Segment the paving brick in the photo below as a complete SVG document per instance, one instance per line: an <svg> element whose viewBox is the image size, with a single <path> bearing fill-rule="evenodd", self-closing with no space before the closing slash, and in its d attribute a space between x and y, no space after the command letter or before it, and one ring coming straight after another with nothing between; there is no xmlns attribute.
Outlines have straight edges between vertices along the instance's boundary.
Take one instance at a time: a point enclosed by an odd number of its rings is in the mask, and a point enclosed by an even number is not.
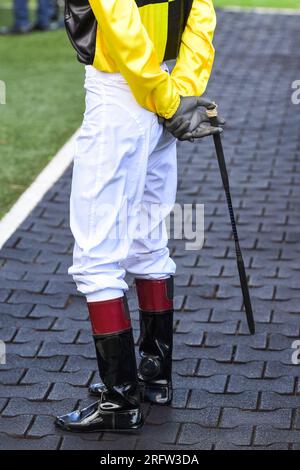
<svg viewBox="0 0 300 470"><path fill-rule="evenodd" d="M31 358L23 357L13 354L7 354L7 361L6 365L1 365L1 370L9 370L17 368L21 368L25 369L29 368L35 368L44 370L55 371L59 371L62 367L65 361L65 356L56 356L49 358L35 358L37 357Z"/></svg>
<svg viewBox="0 0 300 470"><path fill-rule="evenodd" d="M208 407L204 409L198 410L185 410L175 409L167 407L152 407L147 418L147 423L152 424L175 423L194 423L198 424L202 426L211 427L217 427L219 417L220 413L220 408Z"/></svg>
<svg viewBox="0 0 300 470"><path fill-rule="evenodd" d="M205 344L208 346L218 346L224 344L230 344L243 347L244 345L248 345L250 348L257 349L265 349L267 344L267 333L258 333L252 336L250 335L225 335L221 333L215 333L209 332L206 336Z"/></svg>
<svg viewBox="0 0 300 470"><path fill-rule="evenodd" d="M15 262L9 261L3 259L1 260L0 261L0 279L8 279L19 280L23 278L26 273L26 267L27 266L22 263Z"/></svg>
<svg viewBox="0 0 300 470"><path fill-rule="evenodd" d="M18 304L22 303L39 304L43 304L51 307L62 308L66 306L68 299L68 295L63 294L51 295L46 295L36 294L28 292L17 291L13 293L9 300L10 303L14 303Z"/></svg>
<svg viewBox="0 0 300 470"><path fill-rule="evenodd" d="M183 319L179 315L179 323L176 328L176 333L193 333L194 335L197 333L204 333L212 331L215 332L221 332L224 334L235 334L237 330L238 325L238 321L231 321L220 323L207 323L210 315L210 311L208 311L207 318L206 322L200 322L198 318L196 317L194 322L188 315L188 319Z"/></svg>
<svg viewBox="0 0 300 470"><path fill-rule="evenodd" d="M49 400L62 400L68 398L73 398L78 400L81 398L86 398L88 394L87 388L85 387L74 386L67 383L60 383L62 382L55 384L54 385L48 397Z"/></svg>
<svg viewBox="0 0 300 470"><path fill-rule="evenodd" d="M89 320L84 320L79 319L75 320L68 318L59 318L53 321L55 322L52 325L51 330L56 331L63 331L67 329L75 330L77 332L80 330L86 330L90 332L91 334L91 325Z"/></svg>
<svg viewBox="0 0 300 470"><path fill-rule="evenodd" d="M291 365L289 366L285 364L280 363L280 362L271 361L266 364L265 374L264 374L266 378L277 378L282 377L286 375L296 377L300 376L299 375L299 366L295 365Z"/></svg>
<svg viewBox="0 0 300 470"><path fill-rule="evenodd" d="M97 364L95 360L95 358L89 358L78 356L68 356L68 358L64 365L63 370L65 372L74 372L79 371L86 368L87 370L92 371L96 371L97 369Z"/></svg>
<svg viewBox="0 0 300 470"><path fill-rule="evenodd" d="M76 340L76 344L87 344L91 343L92 335L92 333L91 328L80 331L76 331L76 336L77 336ZM134 324L133 328L134 330L137 329Z"/></svg>
<svg viewBox="0 0 300 470"><path fill-rule="evenodd" d="M24 328L22 327L18 329L18 333L14 339L14 342L19 343L25 343L34 340L38 341L44 338L45 333L31 328ZM46 336L47 334L47 340L52 342L56 341L61 344L67 344L75 342L75 337L76 339L77 332L72 330L68 330L64 331L58 332L51 331L47 331Z"/></svg>
<svg viewBox="0 0 300 470"><path fill-rule="evenodd" d="M38 293L42 292L45 287L46 284L47 283L36 279L34 281L16 280L7 279L7 280L2 279L1 282L0 296L0 300L2 301L1 297L1 293L5 291L10 292L11 290L26 291L32 292L34 293Z"/></svg>
<svg viewBox="0 0 300 470"><path fill-rule="evenodd" d="M1 318L3 319L2 315L6 314L12 317L13 318L24 318L28 316L28 315L31 311L33 307L33 305L27 304L14 304L16 305L4 303L0 303L0 308Z"/></svg>
<svg viewBox="0 0 300 470"><path fill-rule="evenodd" d="M39 352L38 357L51 357L62 354L69 355L76 355L85 357L90 358L95 358L95 349L92 343L86 345L74 344L67 344L52 342L45 342Z"/></svg>
<svg viewBox="0 0 300 470"><path fill-rule="evenodd" d="M202 333L195 334L189 333L190 334L180 335L176 335L174 339L174 344L182 345L183 344L187 346L191 346L200 347L204 342L204 332L200 332Z"/></svg>
<svg viewBox="0 0 300 470"><path fill-rule="evenodd" d="M72 283L72 279L65 271L63 274L55 272L56 273L50 273L36 272L34 268L36 268L34 264L33 268L24 275L24 280L29 281L35 281L38 276L39 281L45 281L45 283L54 282L60 282L63 284Z"/></svg>
<svg viewBox="0 0 300 470"><path fill-rule="evenodd" d="M53 308L48 305L36 305L30 314L30 317L34 318L49 317L53 317L58 318L62 316L66 318L76 319L81 320L86 320L88 317L88 313L86 305L81 298L72 298L72 303L69 303L64 309L60 308Z"/></svg>
<svg viewBox="0 0 300 470"><path fill-rule="evenodd" d="M195 312L188 311L184 311L176 312L175 310L175 320L179 322L179 326L175 329L179 333L183 333L191 331L190 328L190 323L193 322L208 322L209 318L211 314L211 310L209 309L202 309ZM181 330L181 324L183 324L184 325L182 331ZM200 328L204 326L205 325L201 324L199 326Z"/></svg>
<svg viewBox="0 0 300 470"><path fill-rule="evenodd" d="M34 243L35 248L43 252L43 254L47 253L58 254L63 254L67 252L70 244L70 241L66 240L60 244L56 243L50 243L50 241L46 242L48 243L36 241L33 242L29 239L23 238L18 242L17 247L19 249L25 249L30 248Z"/></svg>
<svg viewBox="0 0 300 470"><path fill-rule="evenodd" d="M227 380L227 375L214 375L210 377L186 377L188 376L183 377L176 375L173 378L173 384L174 388L181 387L185 386L191 389L199 389L208 391L214 393L220 393L224 392Z"/></svg>
<svg viewBox="0 0 300 470"><path fill-rule="evenodd" d="M119 437L117 441L94 441L86 440L76 436L64 436L62 444L60 448L62 450L72 450L76 449L85 450L95 450L99 451L104 450L114 450L118 451L127 450L132 450L136 448L136 437L129 439L125 437Z"/></svg>
<svg viewBox="0 0 300 470"><path fill-rule="evenodd" d="M202 359L199 367L195 375L204 376L210 376L216 374L224 374L228 375L235 374L241 375L248 378L258 378L262 377L264 367L264 363L257 361L249 362L245 364L228 363L218 362L213 360L207 359Z"/></svg>
<svg viewBox="0 0 300 470"><path fill-rule="evenodd" d="M271 391L266 391L268 392L263 392L261 397L260 408L263 410L272 410L280 408L295 408L300 407L300 396L296 395L285 395L281 394Z"/></svg>
<svg viewBox="0 0 300 470"><path fill-rule="evenodd" d="M275 392L288 394L293 392L294 388L294 377L283 377L276 379L265 379L267 380L259 379L249 379L245 377L241 376L234 376L233 374L230 378L227 391L230 393L239 393L245 390L264 391L275 391Z"/></svg>
<svg viewBox="0 0 300 470"><path fill-rule="evenodd" d="M60 383L60 382L74 385L85 386L89 383L92 373L88 370L83 370L76 372L72 372L64 373L60 372L44 371L36 368L32 368L27 371L21 382L23 384L48 383Z"/></svg>
<svg viewBox="0 0 300 470"><path fill-rule="evenodd" d="M173 393L172 408L185 408L187 404L188 401L189 391L187 388L176 388Z"/></svg>
<svg viewBox="0 0 300 470"><path fill-rule="evenodd" d="M178 346L174 348L174 360L180 360L186 358L186 357L191 358L196 358L200 359L205 358L211 358L216 360L220 360L229 361L231 360L233 350L231 346L224 345L210 348L206 347L190 347L182 345L178 345Z"/></svg>
<svg viewBox="0 0 300 470"><path fill-rule="evenodd" d="M292 417L292 410L284 409L272 411L251 411L243 410L232 408L225 408L223 411L220 426L225 428L229 427L233 428L240 425L271 425L278 429L290 429L291 425Z"/></svg>
<svg viewBox="0 0 300 470"><path fill-rule="evenodd" d="M239 321L243 320L244 324L242 325L248 333L248 331L245 322L245 313L240 311L240 308L236 311L229 310L225 308L218 308L217 309L215 305L211 317L211 322L220 322L228 320L233 321ZM257 322L261 322L268 323L271 317L271 308L259 308L255 307L254 315Z"/></svg>
<svg viewBox="0 0 300 470"><path fill-rule="evenodd" d="M47 450L51 449L55 450L59 444L59 436L48 436L42 439L36 439L16 438L0 433L0 450Z"/></svg>
<svg viewBox="0 0 300 470"><path fill-rule="evenodd" d="M6 302L11 295L12 294L12 290L3 288L0 288L0 302Z"/></svg>
<svg viewBox="0 0 300 470"><path fill-rule="evenodd" d="M51 435L55 435L57 434L55 425L54 424L55 416L58 414L54 407L54 412L53 416L42 416L40 415L35 418L33 423L30 428L27 435L31 437L36 437L36 438L49 436Z"/></svg>
<svg viewBox="0 0 300 470"><path fill-rule="evenodd" d="M220 393L218 394L210 393L206 391L198 390L192 390L191 396L188 404L188 408L197 409L202 409L208 407L231 407L248 410L254 410L257 408L258 398L258 393L254 391L244 391L240 393L232 394L224 394Z"/></svg>
<svg viewBox="0 0 300 470"><path fill-rule="evenodd" d="M46 395L50 385L48 384L36 384L30 386L26 385L8 386L10 385L1 386L0 391L0 397L8 398L12 398L16 397L21 398L28 398L34 400L42 400Z"/></svg>
<svg viewBox="0 0 300 470"><path fill-rule="evenodd" d="M32 418L32 416L25 415L21 415L19 416L11 417L7 417L1 416L0 419L0 426L1 432L12 435L13 436L23 436L25 433L31 422Z"/></svg>
<svg viewBox="0 0 300 470"><path fill-rule="evenodd" d="M8 343L6 346L6 352L9 357L10 354L17 355L18 355L22 357L31 357L31 358L35 357L40 347L41 343L42 342L31 342L29 343Z"/></svg>
<svg viewBox="0 0 300 470"><path fill-rule="evenodd" d="M41 264L48 264L53 258L53 254L51 251L41 250L35 261L36 263ZM69 267L72 263L72 259L70 255L71 254L66 254L60 253L60 254L56 256L59 256L59 261L64 263L66 267ZM45 231L49 231L49 227L48 229L46 225L44 228ZM40 230L41 226L39 223L39 228Z"/></svg>
<svg viewBox="0 0 300 470"><path fill-rule="evenodd" d="M244 450L251 451L251 450L258 451L272 451L286 450L290 450L289 445L288 443L278 443L265 446L254 446L254 445L250 447L248 446L236 446L224 441L220 441L214 446L214 450L221 450L232 451L236 450L240 451Z"/></svg>
<svg viewBox="0 0 300 470"><path fill-rule="evenodd" d="M19 229L18 232L18 238L25 239L23 238L33 241L45 242L49 240L51 234L43 233L36 232L36 233L29 231Z"/></svg>
<svg viewBox="0 0 300 470"><path fill-rule="evenodd" d="M180 424L172 422L172 425L166 424L153 425L147 424L143 427L142 434L143 438L147 440L156 440L159 436L159 442L167 444L175 444L179 430Z"/></svg>
<svg viewBox="0 0 300 470"><path fill-rule="evenodd" d="M298 314L292 313L286 311L280 310L275 310L274 312L273 319L274 323L283 324L281 323L290 324L288 325L294 326L295 330L297 333L296 337L299 337L298 333L299 329L299 323Z"/></svg>
<svg viewBox="0 0 300 470"><path fill-rule="evenodd" d="M40 274L50 274L56 272L58 268L59 264L59 260L54 260L52 259L48 261L43 263L39 263L37 259L36 262L37 263L27 266L26 265L28 273L32 274L31 275L35 274L36 277Z"/></svg>
<svg viewBox="0 0 300 470"><path fill-rule="evenodd" d="M233 429L222 429L204 428L196 424L184 424L178 443L183 444L198 444L202 445L204 441L204 443L214 443L225 440L231 444L240 445L250 445L252 432L252 426L237 426Z"/></svg>
<svg viewBox="0 0 300 470"><path fill-rule="evenodd" d="M197 367L198 361L195 357L194 359L188 359L177 361L173 361L173 372L174 372L181 376L192 376L195 374Z"/></svg>
<svg viewBox="0 0 300 470"><path fill-rule="evenodd" d="M154 440L150 441L150 442L144 439L139 439L135 448L137 450L149 450L158 451L162 450L167 451L172 451L172 450L184 452L191 450L211 450L212 445L209 443L203 443L199 448L199 444L193 445L182 445L178 444L178 443L174 445L170 444L164 444Z"/></svg>
<svg viewBox="0 0 300 470"><path fill-rule="evenodd" d="M277 362L277 361L288 364L291 364L291 357L292 351L290 350L271 351L267 350L256 350L246 345L244 346L237 346L237 347L234 359L237 362L242 363L246 363L250 360L255 360L268 362L269 361L273 361Z"/></svg>
<svg viewBox="0 0 300 470"><path fill-rule="evenodd" d="M28 399L20 398L11 398L8 403L3 412L2 411L2 416L16 416L25 414L26 415L49 415L53 416L62 414L68 411L76 408L77 399L67 399L59 401L40 401Z"/></svg>
<svg viewBox="0 0 300 470"><path fill-rule="evenodd" d="M0 335L1 341L8 342L12 341L12 340L16 334L17 330L15 327L8 327L4 328L0 328Z"/></svg>
<svg viewBox="0 0 300 470"><path fill-rule="evenodd" d="M68 282L54 281L50 281L47 285L45 292L47 294L69 294L76 295L77 293L76 287L74 283Z"/></svg>
<svg viewBox="0 0 300 470"><path fill-rule="evenodd" d="M5 248L5 247L1 249L0 255L0 259L2 258L6 260L14 260L21 261L25 263L32 263L38 255L40 251L33 248L15 250L14 248Z"/></svg>
<svg viewBox="0 0 300 470"><path fill-rule="evenodd" d="M276 429L272 426L266 425L259 425L256 429L254 444L257 445L268 445L275 444L278 442L284 443L285 442L298 444L300 439L300 431L296 431Z"/></svg>
<svg viewBox="0 0 300 470"><path fill-rule="evenodd" d="M221 307L221 303L223 309L228 311L230 309L239 311L241 308L242 300L238 297L222 300L224 299L214 299L214 303L213 305L210 299L201 298L200 296L190 295L187 298L185 305L185 310L190 311L195 311L201 308L208 308L214 305L217 309L218 306ZM227 319L229 316L227 314Z"/></svg>
<svg viewBox="0 0 300 470"><path fill-rule="evenodd" d="M53 322L53 319L45 317L46 318L38 319L34 319L26 318L26 328L31 328L37 330L37 331L42 330L48 330ZM13 328L16 330L22 328L24 324L22 319L17 319L13 316L2 313L0 319L1 317L0 322L1 327L5 325L7 327Z"/></svg>
<svg viewBox="0 0 300 470"><path fill-rule="evenodd" d="M256 325L256 329L257 333L262 333L267 331L269 335L270 334L275 334L279 333L287 336L291 338L299 338L300 334L299 333L299 328L298 328L294 325L287 323L261 323L257 322ZM243 324L242 328L240 328L240 334L246 334L248 333L247 326Z"/></svg>
<svg viewBox="0 0 300 470"><path fill-rule="evenodd" d="M2 385L16 385L20 380L23 375L23 369L2 370L0 368L0 381Z"/></svg>
<svg viewBox="0 0 300 470"><path fill-rule="evenodd" d="M268 349L277 351L286 350L292 347L292 345L293 339L292 339L281 334L272 335L272 333L269 337L269 340Z"/></svg>

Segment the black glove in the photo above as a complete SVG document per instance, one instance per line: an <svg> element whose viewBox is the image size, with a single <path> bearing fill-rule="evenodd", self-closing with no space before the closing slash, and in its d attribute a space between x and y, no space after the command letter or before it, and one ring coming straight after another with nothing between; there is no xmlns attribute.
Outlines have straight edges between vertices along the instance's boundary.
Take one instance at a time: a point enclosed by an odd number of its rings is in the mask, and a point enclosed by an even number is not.
<svg viewBox="0 0 300 470"><path fill-rule="evenodd" d="M169 119L164 119L160 118L159 122L164 124L165 127L172 135L181 140L181 136L186 136L186 134L191 132L198 128L200 124L200 114L198 115L198 109L201 105L207 109L215 109L215 103L205 98L192 96L193 97L181 97L179 107L173 117ZM215 130L211 133L219 132ZM210 135L210 133L206 133L206 135ZM219 129L218 127L213 129ZM183 140L189 140L188 138Z"/></svg>
<svg viewBox="0 0 300 470"><path fill-rule="evenodd" d="M223 132L222 126L226 125L225 124L225 120L221 117L217 117L218 128L211 126L210 121L206 113L201 112L199 109L196 109L193 114L191 121L190 127L189 127L188 131L182 134L178 138L179 140L184 141L188 140L193 142L195 138L200 138L211 135L217 134Z"/></svg>

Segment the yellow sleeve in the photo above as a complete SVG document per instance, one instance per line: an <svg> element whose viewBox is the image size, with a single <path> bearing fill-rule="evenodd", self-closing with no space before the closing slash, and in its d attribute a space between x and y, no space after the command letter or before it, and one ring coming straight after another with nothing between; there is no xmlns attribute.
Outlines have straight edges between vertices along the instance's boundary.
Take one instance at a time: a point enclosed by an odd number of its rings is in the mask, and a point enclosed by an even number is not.
<svg viewBox="0 0 300 470"><path fill-rule="evenodd" d="M183 33L181 43L178 59L171 75L175 82L178 91L181 96L201 96L205 90L211 73L215 52L212 42L216 23L216 16L212 0L194 0L187 24Z"/></svg>
<svg viewBox="0 0 300 470"><path fill-rule="evenodd" d="M143 107L165 118L171 117L176 111L180 103L180 96L169 74L161 69L153 43L150 39L142 23L138 8L134 0L88 0L104 36L108 51L121 73L127 81L138 103Z"/></svg>

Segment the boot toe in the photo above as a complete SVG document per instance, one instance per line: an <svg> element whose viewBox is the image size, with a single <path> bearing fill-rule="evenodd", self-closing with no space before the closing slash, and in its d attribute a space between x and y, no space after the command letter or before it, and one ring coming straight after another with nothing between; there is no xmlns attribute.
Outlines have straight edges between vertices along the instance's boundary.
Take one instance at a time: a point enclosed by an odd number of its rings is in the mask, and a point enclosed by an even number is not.
<svg viewBox="0 0 300 470"><path fill-rule="evenodd" d="M80 419L80 414L81 414L79 410L76 410L72 412L64 415L58 416L56 417L55 421L55 425L63 429L70 429L71 426L72 428L72 425L77 424Z"/></svg>
<svg viewBox="0 0 300 470"><path fill-rule="evenodd" d="M94 425L97 420L99 413L99 402L95 402L87 407L80 410L76 410L64 415L58 416L55 421L55 424L59 427L66 430L73 431L80 431L78 430L88 431L93 428Z"/></svg>

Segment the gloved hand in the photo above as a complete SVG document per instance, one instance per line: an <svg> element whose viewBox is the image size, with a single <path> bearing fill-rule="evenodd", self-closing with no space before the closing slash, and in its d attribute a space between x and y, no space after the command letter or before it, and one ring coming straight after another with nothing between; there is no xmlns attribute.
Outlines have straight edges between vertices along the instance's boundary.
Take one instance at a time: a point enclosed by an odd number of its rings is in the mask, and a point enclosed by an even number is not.
<svg viewBox="0 0 300 470"><path fill-rule="evenodd" d="M168 119L159 118L159 122L164 124L165 128L174 136L180 140L190 140L197 137L202 137L216 133L220 133L221 132L220 128L211 127L207 127L204 129L200 126L202 122L210 123L208 120L204 121L205 115L197 109L202 106L208 109L214 109L216 105L211 101L202 97L197 97L193 96L191 97L181 97L181 101L178 109L172 118ZM197 130L197 132L194 137L190 133Z"/></svg>
<svg viewBox="0 0 300 470"><path fill-rule="evenodd" d="M198 109L196 109L193 114L190 126L187 132L180 135L179 140L183 141L187 140L193 142L195 138L200 138L211 135L217 134L223 132L222 126L226 123L224 119L218 116L217 119L218 127L211 126L211 124L207 114L202 112Z"/></svg>

